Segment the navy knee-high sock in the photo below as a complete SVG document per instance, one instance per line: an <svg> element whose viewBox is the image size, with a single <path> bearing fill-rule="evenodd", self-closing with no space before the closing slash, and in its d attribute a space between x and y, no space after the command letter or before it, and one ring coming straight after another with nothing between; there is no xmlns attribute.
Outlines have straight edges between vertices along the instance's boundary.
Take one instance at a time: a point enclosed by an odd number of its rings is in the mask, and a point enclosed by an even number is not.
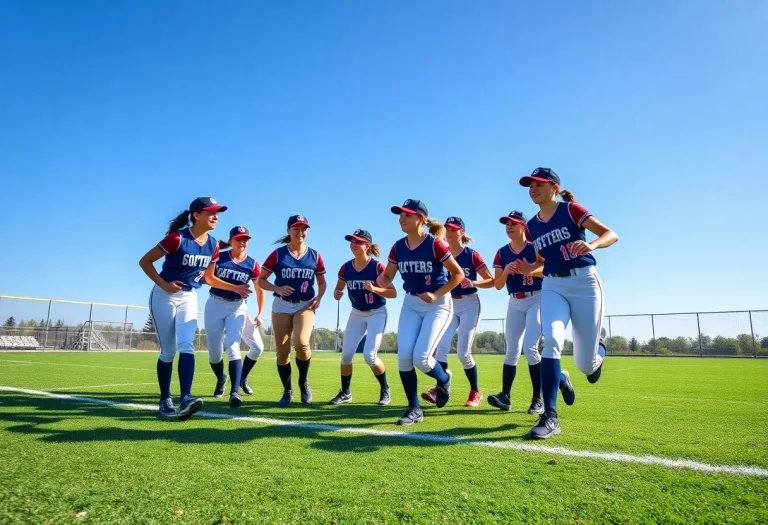
<svg viewBox="0 0 768 525"><path fill-rule="evenodd" d="M191 387L193 382L195 367L195 357L193 353L179 353L178 370L178 374L180 385L180 392L182 399L187 395L191 395Z"/></svg>
<svg viewBox="0 0 768 525"><path fill-rule="evenodd" d="M236 360L230 360L228 364L229 375L230 377L231 387L230 394L234 393L238 391L241 379L242 366L242 362L241 358Z"/></svg>
<svg viewBox="0 0 768 525"><path fill-rule="evenodd" d="M242 362L242 366L241 381L245 381L247 378L251 370L255 365L257 361L252 359L246 355Z"/></svg>
<svg viewBox="0 0 768 525"><path fill-rule="evenodd" d="M470 383L471 390L477 391L479 390L478 385L478 377L477 368L474 364L473 367L469 369L464 369L465 374Z"/></svg>
<svg viewBox="0 0 768 525"><path fill-rule="evenodd" d="M292 390L291 383L291 367L290 363L283 365L277 365L278 372L285 392L291 390Z"/></svg>
<svg viewBox="0 0 768 525"><path fill-rule="evenodd" d="M542 358L540 365L541 369L542 397L546 411L552 411L556 412L556 408L557 396L561 379L562 377L560 359Z"/></svg>
<svg viewBox="0 0 768 525"><path fill-rule="evenodd" d="M541 378L541 365L542 364L538 363L534 365L529 365L529 373L531 378L532 384L532 398L541 398L542 394L541 391L542 387Z"/></svg>
<svg viewBox="0 0 768 525"><path fill-rule="evenodd" d="M400 376L405 392L409 407L419 408L420 406L418 395L418 381L415 369L405 372L401 371Z"/></svg>
<svg viewBox="0 0 768 525"><path fill-rule="evenodd" d="M172 370L173 362L166 363L158 358L157 365L157 375L160 392L160 401L171 397L171 390Z"/></svg>
<svg viewBox="0 0 768 525"><path fill-rule="evenodd" d="M502 389L502 393L508 396L511 396L511 391L514 380L516 376L516 365L510 365L504 364L503 366Z"/></svg>
<svg viewBox="0 0 768 525"><path fill-rule="evenodd" d="M299 371L298 382L299 386L303 386L307 381L308 372L310 365L311 359L303 360L298 359L295 359L296 365Z"/></svg>
<svg viewBox="0 0 768 525"><path fill-rule="evenodd" d="M379 383L381 388L384 389L389 388L388 382L387 379L386 372L383 372L383 373L377 376L375 376Z"/></svg>
<svg viewBox="0 0 768 525"><path fill-rule="evenodd" d="M437 380L438 385L448 383L449 378L444 368L440 364L436 362L436 364L433 369L428 372L427 375Z"/></svg>
<svg viewBox="0 0 768 525"><path fill-rule="evenodd" d="M349 394L350 392L350 388L352 376L351 374L346 376L345 375L341 375L341 389L345 394Z"/></svg>
<svg viewBox="0 0 768 525"><path fill-rule="evenodd" d="M217 380L220 382L224 380L224 367L223 358L217 363L210 363L210 366L216 376Z"/></svg>

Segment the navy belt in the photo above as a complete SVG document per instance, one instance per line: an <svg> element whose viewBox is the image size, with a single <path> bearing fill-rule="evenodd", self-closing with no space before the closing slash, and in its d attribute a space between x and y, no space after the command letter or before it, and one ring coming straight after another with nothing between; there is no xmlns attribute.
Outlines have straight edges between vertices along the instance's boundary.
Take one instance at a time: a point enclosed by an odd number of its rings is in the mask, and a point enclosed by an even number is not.
<svg viewBox="0 0 768 525"><path fill-rule="evenodd" d="M193 289L193 287L188 285L183 285L182 287L181 285L181 290L186 292L194 290Z"/></svg>
<svg viewBox="0 0 768 525"><path fill-rule="evenodd" d="M588 273L590 270L590 266L583 267L567 270L563 270L552 272L546 274L547 277L567 277L581 275Z"/></svg>
<svg viewBox="0 0 768 525"><path fill-rule="evenodd" d="M276 293L272 295L286 302L288 302L294 304L305 302L305 300L292 299L288 299L283 297Z"/></svg>

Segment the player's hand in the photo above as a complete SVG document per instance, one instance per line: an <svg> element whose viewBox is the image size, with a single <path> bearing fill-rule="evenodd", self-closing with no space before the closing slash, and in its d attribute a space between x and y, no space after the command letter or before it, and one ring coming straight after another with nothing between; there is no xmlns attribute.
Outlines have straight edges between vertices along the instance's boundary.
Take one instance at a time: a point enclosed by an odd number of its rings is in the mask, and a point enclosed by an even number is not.
<svg viewBox="0 0 768 525"><path fill-rule="evenodd" d="M261 315L257 315L254 319L254 326L257 328L261 327L263 324L263 319Z"/></svg>
<svg viewBox="0 0 768 525"><path fill-rule="evenodd" d="M503 275L505 276L510 275L516 273L516 265L517 261L511 263L509 263L504 267L503 271Z"/></svg>
<svg viewBox="0 0 768 525"><path fill-rule="evenodd" d="M470 288L474 287L474 284L470 279L466 278L460 283L461 288Z"/></svg>
<svg viewBox="0 0 768 525"><path fill-rule="evenodd" d="M313 299L310 303L308 307L308 309L313 310L313 311L319 308L319 307L321 303L320 299Z"/></svg>
<svg viewBox="0 0 768 525"><path fill-rule="evenodd" d="M174 281L170 282L164 282L166 283L160 287L164 290L169 293L176 293L182 290L183 283L179 281Z"/></svg>
<svg viewBox="0 0 768 525"><path fill-rule="evenodd" d="M428 292L419 294L416 295L420 298L425 302L429 304L433 303L437 300L437 296L434 293Z"/></svg>
<svg viewBox="0 0 768 525"><path fill-rule="evenodd" d="M372 281L365 281L364 285L363 286L364 289L370 292L374 292L375 285L374 284Z"/></svg>
<svg viewBox="0 0 768 525"><path fill-rule="evenodd" d="M515 261L515 273L523 274L524 275L528 275L533 272L537 267L531 264L526 261L521 259L522 260Z"/></svg>
<svg viewBox="0 0 768 525"><path fill-rule="evenodd" d="M244 284L240 284L242 285L234 285L234 287L233 291L238 294L243 298L247 298L251 293L251 290L248 285Z"/></svg>
<svg viewBox="0 0 768 525"><path fill-rule="evenodd" d="M343 297L344 293L343 290L334 289L333 296L337 301L339 300Z"/></svg>
<svg viewBox="0 0 768 525"><path fill-rule="evenodd" d="M571 243L569 251L574 256L581 256L586 255L594 249L591 244L581 240Z"/></svg>
<svg viewBox="0 0 768 525"><path fill-rule="evenodd" d="M294 289L292 287L285 285L287 286L281 286L275 287L274 291L279 295L282 297L286 297L293 293Z"/></svg>

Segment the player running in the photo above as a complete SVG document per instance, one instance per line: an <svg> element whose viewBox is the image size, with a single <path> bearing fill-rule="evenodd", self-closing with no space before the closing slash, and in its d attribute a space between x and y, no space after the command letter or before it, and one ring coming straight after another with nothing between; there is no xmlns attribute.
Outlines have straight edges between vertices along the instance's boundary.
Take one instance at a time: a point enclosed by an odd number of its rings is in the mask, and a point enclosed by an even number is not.
<svg viewBox="0 0 768 525"><path fill-rule="evenodd" d="M226 283L233 285L247 285L252 280L256 292L258 311L257 317L253 320L249 318L246 300L239 294L218 287L216 283L211 283L210 294L205 306L204 324L208 346L209 362L217 380L213 396L218 399L223 396L227 378L224 373L223 350L227 352L229 377L231 384L229 402L232 409L242 405L242 399L239 394L243 364L241 359L240 346L241 339L245 340L250 349L249 355L253 352L258 356L264 350L258 328L262 324L261 313L264 307L265 297L264 291L258 287L257 280L260 273L260 265L246 253L250 236L249 231L243 226L237 226L231 229L228 243L222 243L232 248L220 253L219 261L211 263L206 273L207 282L209 273ZM249 331L244 330L249 325Z"/></svg>
<svg viewBox="0 0 768 525"><path fill-rule="evenodd" d="M402 206L392 206L391 211L399 216L399 225L406 236L395 243L390 252L387 267L377 280L377 286L384 288L390 287L398 270L404 282L403 287L406 293L400 315L398 329L398 367L409 406L401 418L397 421L397 425L409 425L423 421L424 415L419 402L417 378L414 366L437 381L436 406L443 407L450 399L451 371L446 372L435 360L434 355L437 345L449 325L453 312L452 301L448 293L465 279L463 272L446 245L439 239L444 233L444 226L433 219L429 219L426 205L420 201L408 199ZM430 229L429 233L422 230L425 225Z"/></svg>
<svg viewBox="0 0 768 525"><path fill-rule="evenodd" d="M573 353L576 366L585 374L590 383L597 382L601 374L605 348L601 340L604 300L602 285L595 267L594 250L608 247L618 240L616 233L595 218L577 202L571 192L560 189L560 177L551 168L537 168L531 175L520 178L520 184L529 188L529 196L539 207L539 213L528 221L527 226L537 254L537 261L533 265L519 259L515 264L515 271L528 275L543 266L543 278L541 298L541 314L544 344L541 363L542 393L545 411L529 433L531 439L545 439L560 433L556 404L558 385L570 379L561 372L560 358L564 343L565 330L570 320L573 324ZM594 241L586 242L585 229L598 236ZM559 194L564 202L555 200Z"/></svg>
<svg viewBox="0 0 768 525"><path fill-rule="evenodd" d="M196 289L200 287L209 264L219 261L219 244L208 232L214 229L218 220L218 213L226 211L227 207L219 205L211 197L200 197L191 202L189 207L170 222L166 236L140 259L139 264L143 271L155 284L151 292L149 303L150 312L157 334L160 352L157 364L157 374L160 392L159 414L165 417L177 416L181 420L186 420L202 407L203 401L191 394L195 366L194 347L198 310ZM175 409L171 394L171 386L173 358L179 352L178 371L181 401L178 411ZM247 285L233 285L213 278L219 287L246 297L250 292ZM154 263L164 257L160 274L155 270Z"/></svg>
<svg viewBox="0 0 768 525"><path fill-rule="evenodd" d="M377 353L382 341L387 321L386 298L395 299L397 290L391 284L385 288L376 286L377 277L386 270L384 265L375 258L379 256L379 247L373 243L371 234L365 230L357 230L352 234L345 236L345 240L349 241L354 258L340 267L334 298L339 301L343 296L345 286L348 290L352 309L345 329L340 368L341 380L341 389L329 404L338 405L353 401L350 387L353 369L352 362L359 344L364 344L363 350L364 360L370 367L380 385L379 405L389 405L391 397L384 363L378 358Z"/></svg>
<svg viewBox="0 0 768 525"><path fill-rule="evenodd" d="M299 372L298 382L301 393L301 403L308 404L313 398L307 379L311 356L310 340L315 318L315 311L319 306L326 289L325 270L323 259L319 253L305 244L309 223L303 215L295 215L288 218L287 229L288 234L276 241L284 245L271 253L262 266L262 271L258 281L258 286L267 291L273 292L274 298L272 305L272 327L276 342L277 368L284 390L278 405L282 407L288 406L292 401L293 392L291 382L290 352L292 339L296 355L296 365ZM276 275L274 285L267 280L272 274ZM316 296L314 285L317 279L318 289Z"/></svg>
<svg viewBox="0 0 768 525"><path fill-rule="evenodd" d="M465 406L476 407L483 398L478 385L478 376L476 364L472 356L472 346L480 322L481 306L477 292L478 288L491 288L494 284L494 279L480 254L467 246L473 240L466 234L464 221L459 217L449 217L446 221L446 239L452 255L462 269L464 278L460 285L450 291L453 302L453 315L445 333L437 345L436 358L444 370L448 370L448 358L454 333L458 330L457 355L464 369L465 374L470 384L470 391ZM436 403L437 387L421 394L422 399L432 404ZM479 281L478 274L483 278Z"/></svg>
<svg viewBox="0 0 768 525"><path fill-rule="evenodd" d="M540 362L541 358L538 347L541 336L540 301L542 280L542 272L540 268L528 275L514 272L515 262L521 259L533 264L536 260L536 253L532 243L526 239L526 217L521 211L513 211L498 220L504 225L510 242L499 249L494 257L495 286L498 291L506 286L509 297L505 323L505 343L506 349L503 367L501 393L487 397L489 404L504 411L512 410L511 393L517 370L517 366L521 353L525 352L533 388L532 401L528 410L529 414L540 414L544 412L544 406L541 397L541 381ZM562 391L568 405L572 391L569 383L562 383Z"/></svg>

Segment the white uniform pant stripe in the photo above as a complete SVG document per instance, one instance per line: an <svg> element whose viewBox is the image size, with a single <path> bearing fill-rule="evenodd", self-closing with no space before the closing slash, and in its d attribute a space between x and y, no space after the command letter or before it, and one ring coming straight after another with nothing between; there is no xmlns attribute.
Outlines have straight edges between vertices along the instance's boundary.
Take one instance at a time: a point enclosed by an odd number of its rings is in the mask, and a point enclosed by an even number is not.
<svg viewBox="0 0 768 525"><path fill-rule="evenodd" d="M407 295L404 300L398 324L398 367L401 372L411 371L415 367L425 373L431 372L436 363L434 353L438 343L448 327L453 313L453 302L449 296L443 296L433 303L427 303L415 295Z"/></svg>
<svg viewBox="0 0 768 525"><path fill-rule="evenodd" d="M541 296L540 291L535 291L532 296L520 299L510 295L505 323L505 352L504 365L517 366L521 353L525 353L528 365L534 365L540 362L541 358L538 347L542 332L540 308Z"/></svg>
<svg viewBox="0 0 768 525"><path fill-rule="evenodd" d="M342 350L341 365L351 365L358 346L364 335L367 335L363 352L365 363L372 367L381 363L377 354L383 339L388 317L386 305L374 310L368 311L352 310L348 319L344 334L344 340Z"/></svg>
<svg viewBox="0 0 768 525"><path fill-rule="evenodd" d="M443 336L438 343L436 357L437 361L446 362L449 354L454 333L458 330L457 349L457 355L464 369L471 369L476 365L472 355L472 345L478 330L481 313L481 304L477 294L465 296L461 299L453 299L453 314L450 322Z"/></svg>

